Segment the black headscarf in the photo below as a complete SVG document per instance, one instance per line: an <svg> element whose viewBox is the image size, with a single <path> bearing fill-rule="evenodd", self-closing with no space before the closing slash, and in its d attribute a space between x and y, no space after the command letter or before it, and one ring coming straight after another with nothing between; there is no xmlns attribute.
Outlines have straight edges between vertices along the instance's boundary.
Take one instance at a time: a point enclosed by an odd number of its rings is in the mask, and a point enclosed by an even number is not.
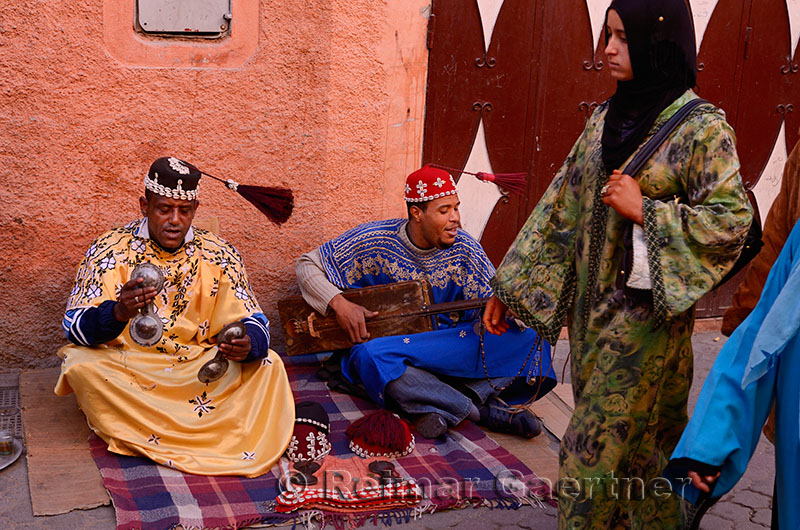
<svg viewBox="0 0 800 530"><path fill-rule="evenodd" d="M626 35L633 73L633 79L628 81L618 81L616 93L612 96L605 120L602 142L602 158L608 174L618 168L638 147L643 141L659 114L696 82L696 48L693 24L685 0L613 0L606 13L606 22L609 10L614 9L621 19Z"/></svg>

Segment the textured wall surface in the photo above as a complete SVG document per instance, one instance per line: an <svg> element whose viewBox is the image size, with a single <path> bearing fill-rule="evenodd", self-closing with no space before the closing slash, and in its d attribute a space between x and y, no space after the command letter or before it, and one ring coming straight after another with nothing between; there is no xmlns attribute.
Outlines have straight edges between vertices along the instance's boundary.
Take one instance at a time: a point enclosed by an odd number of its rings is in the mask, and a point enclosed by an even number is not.
<svg viewBox="0 0 800 530"><path fill-rule="evenodd" d="M296 210L289 222L277 228L240 197L206 178L202 184L199 217L219 216L222 235L243 253L253 287L275 331L279 330L275 301L294 289L294 258L358 222L403 215L402 190L405 175L420 163L427 54L425 38L429 2L421 0L233 0L232 35L219 41L156 38L134 33L133 0L85 0L78 2L15 0L4 4L0 27L0 251L0 287L5 310L0 322L0 370L55 365L57 348L65 341L60 322L76 268L90 242L104 230L137 217L142 177L154 158L174 154L211 173L248 184L289 186L295 192Z"/></svg>

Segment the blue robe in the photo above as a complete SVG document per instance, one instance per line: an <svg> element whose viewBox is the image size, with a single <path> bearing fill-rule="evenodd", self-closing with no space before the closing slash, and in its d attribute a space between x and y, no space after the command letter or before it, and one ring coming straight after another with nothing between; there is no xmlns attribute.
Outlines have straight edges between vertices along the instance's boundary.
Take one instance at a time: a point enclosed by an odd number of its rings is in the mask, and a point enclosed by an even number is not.
<svg viewBox="0 0 800 530"><path fill-rule="evenodd" d="M711 495L715 499L730 491L743 474L754 451L773 403L776 399L775 455L776 459L776 487L779 528L784 529L800 529L800 506L797 502L796 478L800 473L800 224L795 225L768 277L760 299L753 311L734 332L719 354L704 384L694 412L672 456L672 462L665 472L679 493L692 502L696 502L701 492L687 483L685 462L677 459L689 459L720 468L721 474L714 485Z"/></svg>
<svg viewBox="0 0 800 530"><path fill-rule="evenodd" d="M503 336L485 335L485 369L474 324L480 317L480 311L469 311L461 322L455 324L443 314L435 319L437 329L430 332L377 338L354 346L342 362L343 373L352 382L362 382L373 400L383 405L385 385L405 373L407 363L439 375L476 379L485 378L487 371L491 378L524 375L531 385L514 385L515 395L503 395L512 402L519 402L535 395L541 397L555 385L555 374L552 365L550 344L540 340L532 329L520 330L514 326ZM401 235L407 222L404 218L367 223L356 227L319 247L323 266L330 282L342 290L419 279L427 280L431 286L433 302L438 303L486 297L493 293L489 283L495 270L479 243L460 229L454 243L449 249L422 250L410 247Z"/></svg>

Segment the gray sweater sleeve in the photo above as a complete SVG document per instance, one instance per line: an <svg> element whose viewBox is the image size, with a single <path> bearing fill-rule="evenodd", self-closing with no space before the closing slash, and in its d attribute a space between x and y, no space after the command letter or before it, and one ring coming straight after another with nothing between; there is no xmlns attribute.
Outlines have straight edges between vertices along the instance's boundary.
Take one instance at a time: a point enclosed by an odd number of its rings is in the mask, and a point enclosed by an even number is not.
<svg viewBox="0 0 800 530"><path fill-rule="evenodd" d="M297 280L303 297L307 303L322 315L326 315L328 311L328 304L332 298L343 292L329 281L324 270L319 249L316 249L303 255L296 260L295 269Z"/></svg>

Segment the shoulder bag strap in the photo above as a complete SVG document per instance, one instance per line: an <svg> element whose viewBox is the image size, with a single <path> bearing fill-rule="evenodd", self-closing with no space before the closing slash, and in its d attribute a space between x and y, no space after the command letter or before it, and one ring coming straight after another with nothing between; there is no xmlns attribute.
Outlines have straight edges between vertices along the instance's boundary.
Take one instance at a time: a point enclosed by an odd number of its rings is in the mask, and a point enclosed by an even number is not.
<svg viewBox="0 0 800 530"><path fill-rule="evenodd" d="M675 113L645 144L636 154L629 164L624 168L623 173L633 177L653 154L695 107L705 103L710 103L706 100L699 98L688 102Z"/></svg>
<svg viewBox="0 0 800 530"><path fill-rule="evenodd" d="M693 109L700 105L709 102L703 99L699 98L689 101L676 112L636 153L630 163L625 166L623 173L634 177L645 163L664 142ZM633 267L633 233L633 223L629 222L623 234L623 243L625 248L622 271L618 277L617 282L618 287L625 290L628 295L643 292L637 289L629 289L627 285L629 274Z"/></svg>

